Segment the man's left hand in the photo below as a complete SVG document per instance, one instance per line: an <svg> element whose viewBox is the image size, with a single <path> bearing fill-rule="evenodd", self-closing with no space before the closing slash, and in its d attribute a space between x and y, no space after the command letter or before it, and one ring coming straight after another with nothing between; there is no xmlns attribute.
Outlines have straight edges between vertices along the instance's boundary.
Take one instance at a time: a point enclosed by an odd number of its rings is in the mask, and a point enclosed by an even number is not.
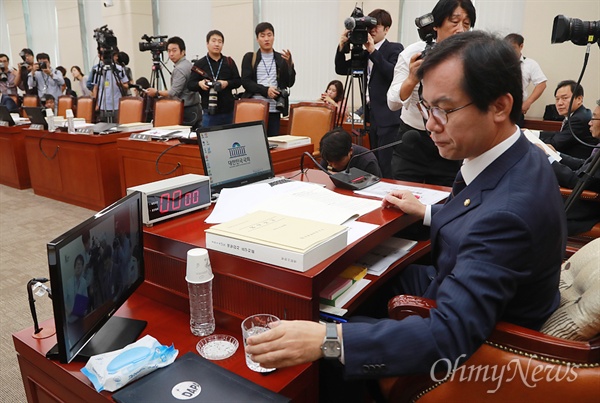
<svg viewBox="0 0 600 403"><path fill-rule="evenodd" d="M293 64L291 52L287 49L283 49L282 52L282 56L285 61L286 59L287 64L291 67Z"/></svg>
<svg viewBox="0 0 600 403"><path fill-rule="evenodd" d="M306 321L287 321L283 320L275 324L271 330L248 338L247 343L246 352L251 354L253 360L259 363L266 368L281 368L305 363L315 361L322 357L321 346L325 337L326 330L325 326L316 322Z"/></svg>
<svg viewBox="0 0 600 403"><path fill-rule="evenodd" d="M146 88L146 93L151 97L156 97L158 94L158 90L153 88L148 88L147 90Z"/></svg>

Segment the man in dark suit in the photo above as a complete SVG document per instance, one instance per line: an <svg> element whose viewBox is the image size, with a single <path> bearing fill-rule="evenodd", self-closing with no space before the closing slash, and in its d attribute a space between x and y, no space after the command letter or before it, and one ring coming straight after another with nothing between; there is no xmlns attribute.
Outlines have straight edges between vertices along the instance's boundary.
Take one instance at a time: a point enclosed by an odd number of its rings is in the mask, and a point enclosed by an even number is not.
<svg viewBox="0 0 600 403"><path fill-rule="evenodd" d="M386 94L392 80L395 66L399 55L403 49L402 44L389 41L385 38L392 23L391 15L386 11L381 9L375 9L368 15L377 20L377 25L369 29L367 42L363 44L365 49L360 55L363 62L364 71L367 75L368 100L366 117L369 116L370 126L369 138L371 149L392 143L398 139L398 132L400 121L400 117L398 113L393 112L388 108ZM349 31L345 28L335 54L335 65L336 73L340 75L351 75L354 67L352 57L346 61L346 54L350 52ZM391 165L392 147L376 152L383 178L392 178Z"/></svg>
<svg viewBox="0 0 600 403"><path fill-rule="evenodd" d="M561 187L573 189L577 184L578 180L582 177L584 172L588 172L593 162L595 155L599 152L600 148L591 149L591 156L586 159L577 158L560 152L562 158L561 161L553 161L552 166ZM578 200L569 210L567 214L567 220L568 234L573 235L588 231L597 223L600 222L600 208L598 203L592 201ZM592 135L595 139L600 139L600 98L589 122L589 128ZM592 173L591 178L587 181L585 189L600 192L600 169Z"/></svg>
<svg viewBox="0 0 600 403"><path fill-rule="evenodd" d="M566 242L566 225L563 204L554 174L548 165L544 154L527 140L515 124L521 113L522 91L520 62L510 44L483 31L473 31L450 37L432 49L416 74L422 81L422 105L427 117L427 127L442 157L455 160L465 159L452 194L444 205L424 206L409 191L395 191L385 197L383 207L399 209L424 218L424 224L431 222L432 266L408 266L397 281L402 293L424 296L436 300L437 308L431 310L429 319L413 316L400 320L381 319L376 321L350 322L331 326L307 321L282 321L267 332L249 338L247 352L264 367L283 367L333 356L323 340L339 340L345 375L351 379L367 379L414 373L428 373L433 369L442 371L463 362L480 347L500 320L538 330L559 304L558 284L561 264Z"/></svg>
<svg viewBox="0 0 600 403"><path fill-rule="evenodd" d="M540 139L544 142L551 145L558 151L580 159L585 159L590 156L592 148L580 143L577 139L573 137L573 134L583 142L593 145L597 144L598 140L593 137L590 132L589 123L591 116L591 111L583 106L583 98L584 92L582 86L571 80L566 80L559 83L555 91L555 102L557 110L561 116L565 117L560 131L554 132L550 132L544 131L540 133ZM573 98L572 112L570 116L567 116L571 99Z"/></svg>
<svg viewBox="0 0 600 403"><path fill-rule="evenodd" d="M7 107L9 113L19 113L19 108L12 98L10 96L3 94L0 90L0 105Z"/></svg>

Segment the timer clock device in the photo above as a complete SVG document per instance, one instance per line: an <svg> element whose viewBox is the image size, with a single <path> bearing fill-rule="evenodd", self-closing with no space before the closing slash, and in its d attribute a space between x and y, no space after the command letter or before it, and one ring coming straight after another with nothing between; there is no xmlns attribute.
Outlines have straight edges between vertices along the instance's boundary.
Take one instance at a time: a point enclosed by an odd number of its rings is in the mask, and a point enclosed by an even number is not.
<svg viewBox="0 0 600 403"><path fill-rule="evenodd" d="M211 202L210 177L206 176L194 174L188 174L180 176L128 188L127 194L137 191L141 192L142 202L142 217L144 225L151 226L157 222L205 208L210 206Z"/></svg>

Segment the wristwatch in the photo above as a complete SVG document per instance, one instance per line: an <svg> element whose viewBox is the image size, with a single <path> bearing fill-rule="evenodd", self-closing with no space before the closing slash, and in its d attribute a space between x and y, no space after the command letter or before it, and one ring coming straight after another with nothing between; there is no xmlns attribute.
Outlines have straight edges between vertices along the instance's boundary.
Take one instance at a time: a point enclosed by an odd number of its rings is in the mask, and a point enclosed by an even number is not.
<svg viewBox="0 0 600 403"><path fill-rule="evenodd" d="M337 331L337 324L333 323L326 323L326 335L322 344L321 347L325 359L338 359L341 355L341 343Z"/></svg>

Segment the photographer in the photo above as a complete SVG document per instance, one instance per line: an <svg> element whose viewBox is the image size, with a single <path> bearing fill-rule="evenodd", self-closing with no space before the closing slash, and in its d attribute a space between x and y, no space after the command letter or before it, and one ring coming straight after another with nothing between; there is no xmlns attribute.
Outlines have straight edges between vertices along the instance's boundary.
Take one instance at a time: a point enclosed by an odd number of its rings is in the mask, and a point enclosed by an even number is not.
<svg viewBox="0 0 600 403"><path fill-rule="evenodd" d="M237 66L231 57L223 56L222 51L224 40L223 34L217 30L212 30L206 35L207 55L196 62L186 87L191 91L196 91L200 92L203 114L202 127L207 127L232 123L233 119L234 98L232 91L241 86L241 79Z"/></svg>
<svg viewBox="0 0 600 403"><path fill-rule="evenodd" d="M17 77L16 75L17 71L9 66L9 57L5 54L0 54L0 93L7 95L17 95L17 87L15 82Z"/></svg>
<svg viewBox="0 0 600 403"><path fill-rule="evenodd" d="M31 71L28 76L28 86L37 88L37 95L41 98L46 94L51 94L56 100L62 93L62 87L65 83L64 79L61 72L51 67L49 54L44 53L40 53L36 55L37 63L34 64ZM56 110L53 111L56 115Z"/></svg>
<svg viewBox="0 0 600 403"><path fill-rule="evenodd" d="M92 95L96 100L96 108L99 112L98 121L112 123L116 121L117 112L119 108L119 99L127 93L129 79L122 66L114 62L119 51L116 47L111 51L99 46L98 53L100 61L92 71L91 78L93 85Z"/></svg>
<svg viewBox="0 0 600 403"><path fill-rule="evenodd" d="M398 114L393 112L388 108L386 100L386 93L392 81L394 69L400 53L404 49L402 44L389 41L385 38L392 24L391 16L386 10L377 9L368 14L377 21L377 25L367 24L368 34L364 47L364 51L359 56L367 63L363 66L367 76L367 109L370 122L370 131L369 135L370 145L373 148L391 143L397 140L400 119ZM346 60L346 54L350 52L350 43L352 42L348 37L354 33L345 28L335 54L335 65L336 73L340 75L352 74L354 52L350 59ZM388 148L377 152L377 156L383 177L391 179L391 165L392 149ZM355 9L353 16L362 17L361 9ZM354 30L359 29L358 25Z"/></svg>
<svg viewBox="0 0 600 403"><path fill-rule="evenodd" d="M34 63L34 55L31 49L23 48L19 54L23 61L23 62L18 64L18 68L16 74L15 85L27 94L30 95L37 95L36 88L33 88L28 85L28 74L32 71Z"/></svg>
<svg viewBox="0 0 600 403"><path fill-rule="evenodd" d="M175 37L168 38L167 45L168 57L175 65L171 77L171 90L160 90L153 88L148 88L146 91L149 96L154 97L162 96L165 97L176 97L184 100L184 111L183 124L193 126L202 119L200 107L200 102L198 94L191 91L186 87L188 81L191 74L192 63L185 58L185 51L186 47L184 41L179 37Z"/></svg>
<svg viewBox="0 0 600 403"><path fill-rule="evenodd" d="M281 54L273 49L274 37L274 29L271 23L261 22L255 28L256 39L260 49L256 52L249 52L244 55L242 63L242 84L245 90L244 97L262 99L269 101L269 109L268 136L275 136L279 135L281 113L287 117L289 107L288 100L289 93L288 88L294 86L296 74L290 51L284 49Z"/></svg>
<svg viewBox="0 0 600 403"><path fill-rule="evenodd" d="M441 157L436 146L425 129L423 118L418 108L420 83L416 73L423 62L422 54L427 46L426 42L421 41L410 45L401 53L394 70L394 77L387 93L387 103L390 109L396 111L402 109L400 117L400 137L404 142L393 147L392 166L392 174L394 179L416 182L452 186L455 176L461 165L461 161L450 161ZM468 31L475 25L476 12L471 0L439 0L432 11L433 19L432 25L420 29L433 29L433 36L438 43L453 35ZM409 130L416 130L419 135L403 136ZM423 39L423 31L418 32Z"/></svg>

